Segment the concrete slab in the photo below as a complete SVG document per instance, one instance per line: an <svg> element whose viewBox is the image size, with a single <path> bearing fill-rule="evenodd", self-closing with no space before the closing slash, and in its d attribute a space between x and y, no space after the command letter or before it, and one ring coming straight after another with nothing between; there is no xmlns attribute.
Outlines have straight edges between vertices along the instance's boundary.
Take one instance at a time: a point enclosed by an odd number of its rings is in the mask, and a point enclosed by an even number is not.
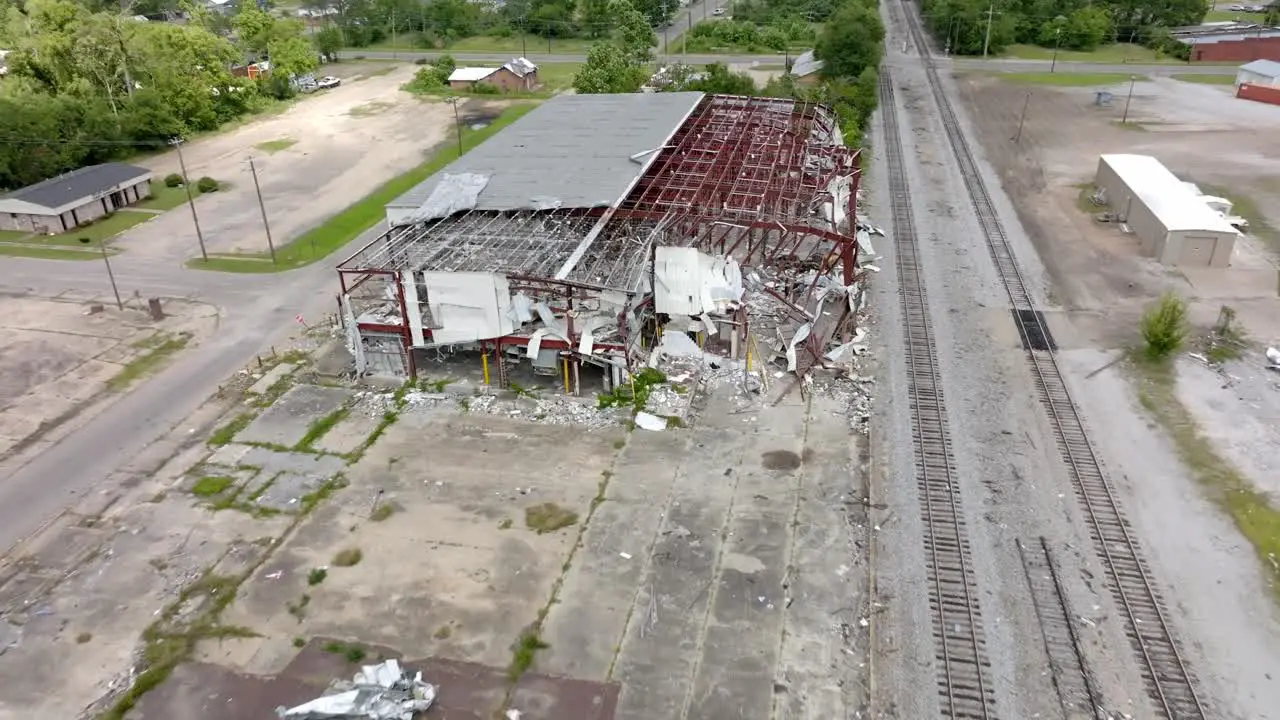
<svg viewBox="0 0 1280 720"><path fill-rule="evenodd" d="M364 414L353 413L342 420L332 428L318 441L314 445L315 449L325 452L337 454L344 454L353 452L363 445L383 419L381 417Z"/></svg>
<svg viewBox="0 0 1280 720"><path fill-rule="evenodd" d="M340 409L353 394L348 389L310 385L300 385L292 388L238 434L235 439L242 443L255 443L293 448L304 438L313 423Z"/></svg>
<svg viewBox="0 0 1280 720"><path fill-rule="evenodd" d="M284 472L273 477L252 501L256 506L283 512L299 512L303 507L304 497L317 491L324 485L325 479L320 477L301 475Z"/></svg>
<svg viewBox="0 0 1280 720"><path fill-rule="evenodd" d="M315 477L328 478L344 468L347 461L341 457L294 452L282 452L260 447L253 447L239 459L239 465L258 468L269 477L282 472L287 472Z"/></svg>
<svg viewBox="0 0 1280 720"><path fill-rule="evenodd" d="M264 394L274 385L279 381L291 373L297 366L292 363L279 363L271 368L248 389L249 393L260 395Z"/></svg>

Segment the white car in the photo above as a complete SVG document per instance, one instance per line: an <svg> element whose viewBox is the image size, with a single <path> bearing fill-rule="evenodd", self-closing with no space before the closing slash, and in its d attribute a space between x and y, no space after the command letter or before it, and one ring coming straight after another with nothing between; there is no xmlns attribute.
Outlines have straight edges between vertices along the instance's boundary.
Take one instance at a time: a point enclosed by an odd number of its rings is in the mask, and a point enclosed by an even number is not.
<svg viewBox="0 0 1280 720"><path fill-rule="evenodd" d="M717 8L713 11L713 15L717 16L721 16L724 15L725 11L723 7L719 7L721 8Z"/></svg>
<svg viewBox="0 0 1280 720"><path fill-rule="evenodd" d="M332 76L324 76L316 84L317 89L328 89L336 87L340 85L341 81L339 78Z"/></svg>
<svg viewBox="0 0 1280 720"><path fill-rule="evenodd" d="M1242 5L1237 4L1227 7L1228 11L1235 12L1244 12L1246 8Z"/></svg>

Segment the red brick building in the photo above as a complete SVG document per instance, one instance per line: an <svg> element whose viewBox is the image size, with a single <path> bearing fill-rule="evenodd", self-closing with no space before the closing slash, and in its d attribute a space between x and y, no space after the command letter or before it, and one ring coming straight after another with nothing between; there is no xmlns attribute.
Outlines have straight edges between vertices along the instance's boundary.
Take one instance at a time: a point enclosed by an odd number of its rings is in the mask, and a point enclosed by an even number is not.
<svg viewBox="0 0 1280 720"><path fill-rule="evenodd" d="M1174 37L1190 46L1190 62L1247 62L1261 59L1280 60L1280 28L1238 25L1226 27L1210 26L1174 30Z"/></svg>

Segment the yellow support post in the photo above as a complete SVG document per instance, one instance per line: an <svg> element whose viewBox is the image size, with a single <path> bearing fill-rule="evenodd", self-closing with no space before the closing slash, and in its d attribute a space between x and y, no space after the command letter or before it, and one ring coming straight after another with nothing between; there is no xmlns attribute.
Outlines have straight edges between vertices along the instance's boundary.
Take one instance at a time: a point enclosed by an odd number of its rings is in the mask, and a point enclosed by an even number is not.
<svg viewBox="0 0 1280 720"><path fill-rule="evenodd" d="M563 361L563 371L565 391L566 394L570 393L569 362L568 356Z"/></svg>
<svg viewBox="0 0 1280 720"><path fill-rule="evenodd" d="M490 376L487 352L482 352L482 364L484 385L490 385Z"/></svg>

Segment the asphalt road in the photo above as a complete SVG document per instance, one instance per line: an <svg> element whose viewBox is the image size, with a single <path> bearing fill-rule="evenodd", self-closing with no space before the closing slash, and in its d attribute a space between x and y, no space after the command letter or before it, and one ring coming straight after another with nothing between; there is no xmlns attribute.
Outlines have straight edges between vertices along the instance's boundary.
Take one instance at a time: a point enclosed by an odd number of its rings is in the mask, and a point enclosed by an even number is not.
<svg viewBox="0 0 1280 720"><path fill-rule="evenodd" d="M222 309L215 334L179 355L175 362L127 393L86 424L32 458L5 458L0 464L0 549L8 550L50 522L86 495L120 481L112 475L193 413L229 377L266 348L281 344L298 329L296 315L314 319L334 312L337 280L333 265L381 232L380 225L318 264L279 275L234 275L201 271L150 262L123 252L112 263L122 295L171 296L206 302ZM47 261L6 257L0 265L0 293L52 295L73 289L110 298L111 289L103 267L95 262Z"/></svg>
<svg viewBox="0 0 1280 720"><path fill-rule="evenodd" d="M1071 73L1132 73L1146 75L1192 74L1219 75L1234 75L1237 69L1236 65L1209 65L1176 63L1154 64L1130 63L1099 63L1059 60L1056 65L1049 60L959 58L935 58L940 67L950 67L955 70L972 70L990 72L1049 72L1052 66L1056 72ZM782 64L786 57L783 53L738 55L712 54L671 55L671 59L694 65L701 65L719 62L733 64ZM343 59L361 58L379 60L412 60L420 58L432 59L446 53L417 51L386 51L344 50L338 54ZM531 52L528 59L544 63L562 63L583 62L586 55L569 53L540 54ZM459 61L504 62L511 59L509 53L459 53L452 56ZM663 58L661 41L657 55Z"/></svg>

